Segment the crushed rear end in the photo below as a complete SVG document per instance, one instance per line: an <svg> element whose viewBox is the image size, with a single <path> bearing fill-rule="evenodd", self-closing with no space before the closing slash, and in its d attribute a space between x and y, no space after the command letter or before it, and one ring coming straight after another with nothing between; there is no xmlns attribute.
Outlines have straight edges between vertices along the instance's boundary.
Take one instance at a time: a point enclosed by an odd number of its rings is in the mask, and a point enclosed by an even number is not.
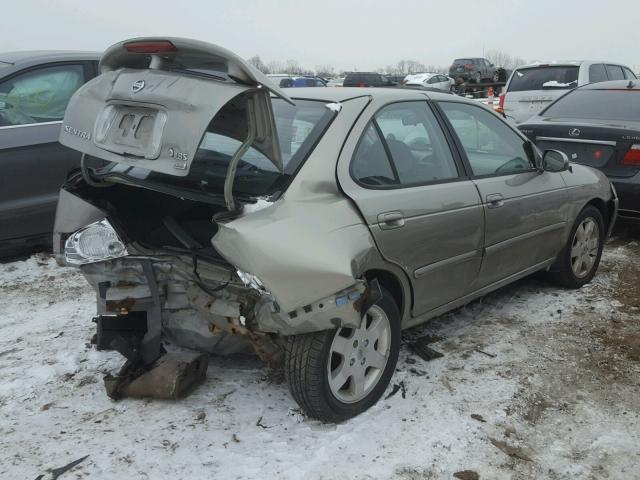
<svg viewBox="0 0 640 480"><path fill-rule="evenodd" d="M227 354L254 350L263 360L277 365L282 358L282 336L359 324L368 286L354 274L354 266L373 249L367 230L346 200L325 206L326 194L315 203L309 194L307 210L291 209L282 199L283 192L340 111L340 105L295 103L287 95L236 55L217 46L189 40L151 38L121 42L107 50L101 60L102 74L79 90L69 103L60 138L62 144L109 163L99 170L83 169L70 177L60 193L53 243L60 263L78 266L96 292L98 333L95 341L99 349L116 349L128 359L121 372L105 379L108 395L174 398L185 394L205 377L206 359L200 353ZM166 355L161 339L199 352L186 357L182 354ZM318 225L315 216L329 219L326 225ZM166 387L158 389L159 378Z"/></svg>

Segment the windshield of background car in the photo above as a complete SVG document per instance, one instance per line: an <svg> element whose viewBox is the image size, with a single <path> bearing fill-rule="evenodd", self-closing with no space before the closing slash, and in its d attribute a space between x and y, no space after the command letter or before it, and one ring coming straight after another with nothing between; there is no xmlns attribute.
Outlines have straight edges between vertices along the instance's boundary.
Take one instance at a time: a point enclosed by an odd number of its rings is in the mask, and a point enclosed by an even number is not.
<svg viewBox="0 0 640 480"><path fill-rule="evenodd" d="M571 89L578 86L578 80L579 66L540 66L520 69L516 70L512 76L507 91L512 92L551 89Z"/></svg>
<svg viewBox="0 0 640 480"><path fill-rule="evenodd" d="M460 65L473 64L473 60L471 59L457 59L452 63L455 65Z"/></svg>
<svg viewBox="0 0 640 480"><path fill-rule="evenodd" d="M624 120L640 122L640 89L628 89L624 88L619 90L609 89L585 90L581 89L573 91L561 98L546 109L541 115L547 117Z"/></svg>
<svg viewBox="0 0 640 480"><path fill-rule="evenodd" d="M295 106L277 98L272 98L272 104L284 169L281 173L264 154L251 146L242 157L237 167L234 180L233 191L236 196L260 197L283 191L323 134L335 115L335 111L327 107L327 103L321 101L295 100ZM154 172L145 169L114 164L109 165L107 174L122 174L135 179L162 184L181 189L186 189L201 193L221 194L224 189L224 183L230 161L246 136L246 122L243 110L235 110L225 107L219 111L210 124L195 156L187 176L181 177Z"/></svg>

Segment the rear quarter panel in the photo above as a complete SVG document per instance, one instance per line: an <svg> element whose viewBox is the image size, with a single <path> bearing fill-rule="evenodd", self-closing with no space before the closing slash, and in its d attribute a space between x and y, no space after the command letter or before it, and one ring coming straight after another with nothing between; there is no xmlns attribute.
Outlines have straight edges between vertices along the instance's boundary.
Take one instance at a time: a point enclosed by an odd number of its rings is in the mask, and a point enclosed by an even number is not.
<svg viewBox="0 0 640 480"><path fill-rule="evenodd" d="M576 164L572 163L570 170L562 173L564 179L567 186L568 200L568 220L565 238L568 238L571 229L578 215L587 204L595 200L603 202L606 205L613 200L613 195L610 182L606 176L598 170L584 165Z"/></svg>

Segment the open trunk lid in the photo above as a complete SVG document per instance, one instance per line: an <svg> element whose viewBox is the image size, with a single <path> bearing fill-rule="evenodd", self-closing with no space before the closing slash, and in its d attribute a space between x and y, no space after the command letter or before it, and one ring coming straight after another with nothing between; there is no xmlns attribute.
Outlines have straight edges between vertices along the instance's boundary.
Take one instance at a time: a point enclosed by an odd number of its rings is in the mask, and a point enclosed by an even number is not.
<svg viewBox="0 0 640 480"><path fill-rule="evenodd" d="M278 169L282 171L282 161L271 103L271 93L293 104L290 98L263 74L233 53L221 47L193 40L163 37L134 39L121 42L107 49L100 61L101 75L90 81L76 92L67 107L60 136L62 144L97 158L176 176L186 176L207 127L218 111L237 95L246 94L248 99L247 128L240 139L244 151L251 146L262 152Z"/></svg>

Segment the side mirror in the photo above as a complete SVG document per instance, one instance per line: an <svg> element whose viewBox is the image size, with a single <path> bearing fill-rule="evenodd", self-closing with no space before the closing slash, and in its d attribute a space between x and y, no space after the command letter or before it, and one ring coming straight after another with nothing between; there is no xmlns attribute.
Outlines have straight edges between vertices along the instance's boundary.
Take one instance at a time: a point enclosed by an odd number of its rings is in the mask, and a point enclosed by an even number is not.
<svg viewBox="0 0 640 480"><path fill-rule="evenodd" d="M546 171L555 172L559 172L566 171L570 169L570 163L568 157L565 153L558 150L553 150L545 150L543 155L542 162L542 169Z"/></svg>

